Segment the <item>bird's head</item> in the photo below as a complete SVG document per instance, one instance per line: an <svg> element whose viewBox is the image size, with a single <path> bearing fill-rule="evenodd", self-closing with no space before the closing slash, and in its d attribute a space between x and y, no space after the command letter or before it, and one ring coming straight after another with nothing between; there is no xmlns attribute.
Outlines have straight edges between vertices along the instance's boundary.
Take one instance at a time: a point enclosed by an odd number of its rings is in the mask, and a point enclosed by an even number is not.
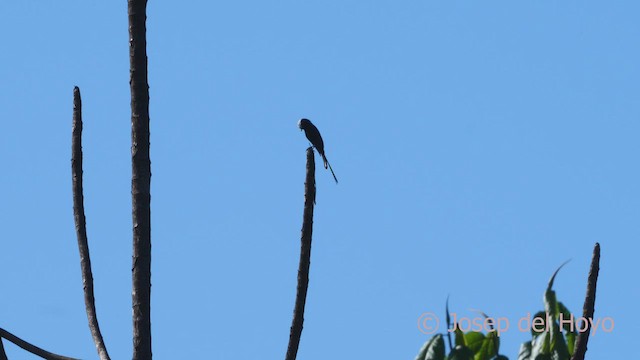
<svg viewBox="0 0 640 360"><path fill-rule="evenodd" d="M311 123L310 120L306 119L307 118L303 118L299 120L298 125L298 126L301 131L303 130Z"/></svg>

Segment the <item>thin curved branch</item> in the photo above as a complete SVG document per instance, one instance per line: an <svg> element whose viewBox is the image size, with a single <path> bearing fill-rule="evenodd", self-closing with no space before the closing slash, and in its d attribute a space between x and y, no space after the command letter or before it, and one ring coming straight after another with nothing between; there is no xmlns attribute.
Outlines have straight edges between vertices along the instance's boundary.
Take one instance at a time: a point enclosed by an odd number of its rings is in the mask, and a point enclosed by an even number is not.
<svg viewBox="0 0 640 360"><path fill-rule="evenodd" d="M0 329L0 339L4 338L9 341L23 349L31 353L41 357L48 360L80 360L78 359L55 354L47 351L27 342L20 338L1 328ZM6 360L6 353L5 358Z"/></svg>
<svg viewBox="0 0 640 360"><path fill-rule="evenodd" d="M571 360L584 360L587 349L588 340L590 333L591 323L588 319L593 319L595 304L597 280L599 272L600 247L599 243L596 243L594 249L588 279L587 291L583 307L583 319L587 319L587 329L583 332L579 332L576 341L576 349Z"/></svg>
<svg viewBox="0 0 640 360"><path fill-rule="evenodd" d="M309 147L307 150L307 159L305 189L305 197L303 215L303 222L301 234L301 247L296 298L292 323L290 330L290 337L285 360L295 360L300 342L304 319L304 311L308 286L311 250L313 223L313 214L316 194L315 181L315 162L313 148Z"/></svg>
<svg viewBox="0 0 640 360"><path fill-rule="evenodd" d="M86 221L84 207L83 184L83 168L82 135L83 124L82 119L82 110L80 90L76 85L73 94L73 114L72 137L72 158L71 163L72 171L74 219L80 256L84 295L85 306L90 330L99 356L101 360L110 360L100 329L98 322L95 303L92 270L86 230Z"/></svg>

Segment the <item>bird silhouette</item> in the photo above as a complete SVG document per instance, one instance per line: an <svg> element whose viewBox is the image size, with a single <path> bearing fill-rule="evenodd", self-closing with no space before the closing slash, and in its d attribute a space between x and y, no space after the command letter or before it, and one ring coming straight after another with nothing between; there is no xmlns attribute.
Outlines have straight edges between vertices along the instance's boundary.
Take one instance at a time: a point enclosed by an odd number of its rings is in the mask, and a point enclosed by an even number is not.
<svg viewBox="0 0 640 360"><path fill-rule="evenodd" d="M315 125L309 120L303 117L298 123L298 127L302 130L304 130L306 136L312 145L316 149L323 159L325 169L329 169L333 176L337 185L338 181L325 154L324 147L324 143L321 135L319 131Z"/></svg>

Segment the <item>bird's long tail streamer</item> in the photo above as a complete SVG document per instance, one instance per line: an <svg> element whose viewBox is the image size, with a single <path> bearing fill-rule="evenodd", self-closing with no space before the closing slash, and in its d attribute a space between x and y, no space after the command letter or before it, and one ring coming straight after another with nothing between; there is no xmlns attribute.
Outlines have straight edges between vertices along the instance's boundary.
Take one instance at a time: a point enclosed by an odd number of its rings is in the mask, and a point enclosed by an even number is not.
<svg viewBox="0 0 640 360"><path fill-rule="evenodd" d="M332 169L330 164L327 159L325 155L323 153L323 158L325 165L325 167L326 169L327 165L333 176L336 183L337 185L338 181L338 180L333 170Z"/></svg>

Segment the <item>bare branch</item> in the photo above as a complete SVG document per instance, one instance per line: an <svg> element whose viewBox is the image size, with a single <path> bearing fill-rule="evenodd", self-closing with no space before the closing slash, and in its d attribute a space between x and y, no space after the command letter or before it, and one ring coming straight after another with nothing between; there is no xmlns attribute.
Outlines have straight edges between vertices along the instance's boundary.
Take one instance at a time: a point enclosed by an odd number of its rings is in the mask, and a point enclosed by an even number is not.
<svg viewBox="0 0 640 360"><path fill-rule="evenodd" d="M131 124L132 134L132 209L133 231L132 299L133 317L133 360L148 360L152 357L150 301L151 291L151 256L150 191L151 167L149 145L149 94L146 43L146 0L128 0L128 6L130 53Z"/></svg>
<svg viewBox="0 0 640 360"><path fill-rule="evenodd" d="M8 358L4 349L3 343L2 341L2 337L0 337L0 360L8 360Z"/></svg>
<svg viewBox="0 0 640 360"><path fill-rule="evenodd" d="M576 342L576 349L572 358L572 360L584 360L587 349L588 337L589 339L591 324L589 319L593 319L596 295L596 289L599 270L600 248L599 243L596 243L594 248L591 265L588 278L588 282L586 295L583 307L583 319L587 319L587 324L585 332L579 332Z"/></svg>
<svg viewBox="0 0 640 360"><path fill-rule="evenodd" d="M309 279L309 275L313 222L313 214L316 194L315 181L315 164L313 148L309 147L307 150L307 159L305 189L305 197L303 215L303 222L301 234L301 249L298 273L298 278L296 298L292 323L290 330L290 337L285 360L295 360L300 342L304 319L304 312Z"/></svg>
<svg viewBox="0 0 640 360"><path fill-rule="evenodd" d="M90 329L100 359L105 360L110 359L99 327L95 305L92 270L86 230L86 221L84 207L83 184L83 164L82 141L82 131L83 127L81 97L79 88L75 86L73 94L73 114L72 137L72 158L71 162L72 172L74 217L79 251L81 264L85 305Z"/></svg>
<svg viewBox="0 0 640 360"><path fill-rule="evenodd" d="M78 359L64 356L51 353L25 341L10 333L4 329L0 328L0 339L4 338L9 341L23 349L31 353L41 357L48 360L80 360ZM4 354L4 359L6 359L6 354ZM0 359L2 359L2 355L0 355Z"/></svg>

